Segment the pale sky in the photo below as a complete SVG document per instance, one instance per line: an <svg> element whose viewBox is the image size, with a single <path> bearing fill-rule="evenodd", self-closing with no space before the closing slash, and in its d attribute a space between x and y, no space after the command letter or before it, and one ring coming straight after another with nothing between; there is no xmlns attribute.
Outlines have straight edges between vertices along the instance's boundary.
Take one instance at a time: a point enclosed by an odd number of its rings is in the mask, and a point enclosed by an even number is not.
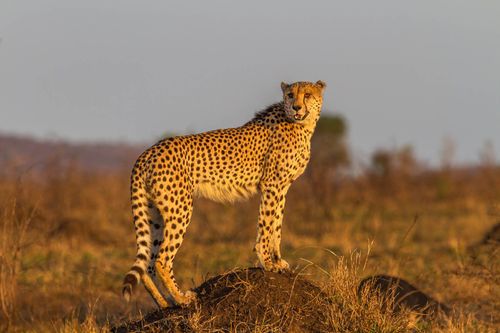
<svg viewBox="0 0 500 333"><path fill-rule="evenodd" d="M463 0L293 1L159 1L50 0L46 1L0 0L0 132L87 141L153 142L166 132L202 131L242 125L257 111L281 98L280 81L323 80L328 84L323 109L339 112L350 122L349 141L356 155L367 156L375 148L412 144L419 158L438 163L444 137L456 141L456 162L476 162L479 151L488 140L493 143L498 162L500 158L500 0Z"/></svg>

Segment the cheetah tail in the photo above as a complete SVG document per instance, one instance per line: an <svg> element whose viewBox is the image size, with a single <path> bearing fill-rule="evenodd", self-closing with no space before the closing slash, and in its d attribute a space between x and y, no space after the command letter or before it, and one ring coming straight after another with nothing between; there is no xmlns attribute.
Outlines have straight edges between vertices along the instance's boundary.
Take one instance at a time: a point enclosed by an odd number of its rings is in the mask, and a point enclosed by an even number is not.
<svg viewBox="0 0 500 333"><path fill-rule="evenodd" d="M127 303L130 302L131 297L132 293L133 290L138 283L138 279L133 275L128 273L125 277L123 284L122 294L124 298Z"/></svg>
<svg viewBox="0 0 500 333"><path fill-rule="evenodd" d="M148 207L147 193L144 185L142 182L132 181L131 189L132 191L132 209L136 232L137 252L135 261L129 272L126 275L123 281L123 286L122 293L125 300L129 302L133 291L141 280L141 278L146 271L147 265L150 260L150 251L148 246L151 242L151 236L147 226L149 225L150 213Z"/></svg>
<svg viewBox="0 0 500 333"><path fill-rule="evenodd" d="M141 266L145 266L146 261L142 262L143 261L139 262L140 258L137 258L136 261L129 272L125 276L123 283L122 294L127 303L130 301L133 291L140 281L142 276L146 270Z"/></svg>

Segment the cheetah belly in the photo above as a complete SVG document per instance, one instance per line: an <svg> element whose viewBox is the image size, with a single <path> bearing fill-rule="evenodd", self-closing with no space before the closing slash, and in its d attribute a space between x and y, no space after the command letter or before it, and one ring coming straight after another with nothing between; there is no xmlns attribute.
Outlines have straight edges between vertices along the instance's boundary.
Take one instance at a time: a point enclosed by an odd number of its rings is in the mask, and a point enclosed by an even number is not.
<svg viewBox="0 0 500 333"><path fill-rule="evenodd" d="M213 183L206 181L197 184L195 188L195 194L202 197L207 198L211 200L224 203L227 202L232 202L244 200L249 198L257 192L257 184L251 184L236 186L238 185L225 185Z"/></svg>

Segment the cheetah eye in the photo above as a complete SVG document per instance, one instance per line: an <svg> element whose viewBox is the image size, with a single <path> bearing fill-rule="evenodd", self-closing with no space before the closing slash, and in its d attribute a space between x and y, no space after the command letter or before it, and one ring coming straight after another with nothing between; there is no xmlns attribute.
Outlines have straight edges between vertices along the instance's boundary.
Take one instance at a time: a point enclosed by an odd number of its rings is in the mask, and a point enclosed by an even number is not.
<svg viewBox="0 0 500 333"><path fill-rule="evenodd" d="M288 95L286 95L290 98L293 98L294 96L294 94L292 93L288 93Z"/></svg>
<svg viewBox="0 0 500 333"><path fill-rule="evenodd" d="M309 93L305 93L304 96L306 98L308 98L312 95Z"/></svg>

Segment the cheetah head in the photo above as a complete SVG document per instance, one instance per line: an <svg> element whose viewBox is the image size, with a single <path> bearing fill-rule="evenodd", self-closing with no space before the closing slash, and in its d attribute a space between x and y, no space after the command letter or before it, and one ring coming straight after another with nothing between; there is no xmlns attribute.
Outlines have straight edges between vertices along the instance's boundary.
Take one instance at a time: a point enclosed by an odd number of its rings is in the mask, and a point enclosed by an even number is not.
<svg viewBox="0 0 500 333"><path fill-rule="evenodd" d="M297 82L290 84L283 82L281 84L283 95L284 107L286 115L291 122L304 122L317 121L322 107L322 95L326 84L322 81L317 81L316 83L308 82Z"/></svg>

